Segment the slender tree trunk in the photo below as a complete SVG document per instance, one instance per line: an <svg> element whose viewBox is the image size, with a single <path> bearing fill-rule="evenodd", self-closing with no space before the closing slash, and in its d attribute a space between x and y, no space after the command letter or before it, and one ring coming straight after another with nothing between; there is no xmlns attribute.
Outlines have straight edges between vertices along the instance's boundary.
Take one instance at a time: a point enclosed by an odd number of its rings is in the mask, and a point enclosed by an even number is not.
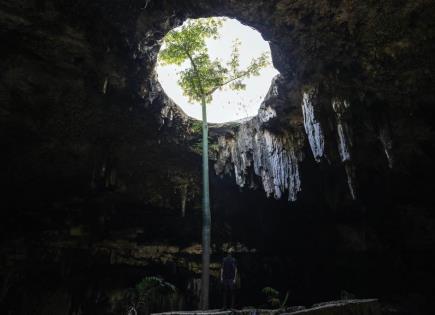
<svg viewBox="0 0 435 315"><path fill-rule="evenodd" d="M202 271L201 294L201 306L204 311L209 308L209 276L210 254L210 241L211 219L210 209L209 190L209 181L208 148L208 128L206 110L206 103L204 97L202 97L202 123L203 139L202 147L203 177L203 196L202 203L203 213L202 236Z"/></svg>

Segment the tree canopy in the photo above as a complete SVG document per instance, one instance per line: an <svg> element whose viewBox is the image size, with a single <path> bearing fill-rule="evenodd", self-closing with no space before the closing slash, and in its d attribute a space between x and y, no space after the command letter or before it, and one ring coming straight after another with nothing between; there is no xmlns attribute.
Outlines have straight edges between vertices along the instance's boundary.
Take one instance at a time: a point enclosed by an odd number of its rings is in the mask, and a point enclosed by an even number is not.
<svg viewBox="0 0 435 315"><path fill-rule="evenodd" d="M190 102L199 103L203 101L208 105L212 100L212 95L216 90L228 87L233 90L244 90L246 86L243 79L259 75L261 69L267 66L270 62L270 55L266 52L251 61L247 67L241 69L240 64L240 57L239 53L240 41L236 40L233 44L230 60L225 64L220 59L211 60L208 51L206 43L206 39L210 38L217 39L219 36L219 29L222 25L224 18L200 18L202 19L189 20L180 27L172 30L164 37L162 48L159 54L159 62L164 65L169 64L181 65L185 62L189 62L190 66L178 73L179 77L178 82Z"/></svg>

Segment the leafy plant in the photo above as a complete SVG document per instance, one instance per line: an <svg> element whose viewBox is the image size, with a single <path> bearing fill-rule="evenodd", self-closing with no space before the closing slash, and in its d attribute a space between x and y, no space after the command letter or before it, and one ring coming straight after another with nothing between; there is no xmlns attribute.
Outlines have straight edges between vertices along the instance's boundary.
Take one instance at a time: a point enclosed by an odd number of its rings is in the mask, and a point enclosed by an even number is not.
<svg viewBox="0 0 435 315"><path fill-rule="evenodd" d="M202 130L202 122L200 121L193 121L191 125L191 129L192 133L200 133Z"/></svg>
<svg viewBox="0 0 435 315"><path fill-rule="evenodd" d="M209 140L209 155L211 155L213 159L213 155L216 155L219 151L219 144L217 143L213 143L211 138L209 136L208 142ZM199 141L191 145L191 150L194 152L198 154L202 154L203 150L202 141Z"/></svg>
<svg viewBox="0 0 435 315"><path fill-rule="evenodd" d="M127 308L127 315L137 315L140 308L145 308L145 313L149 313L151 306L157 302L162 302L163 299L172 297L176 292L175 286L159 277L155 276L150 276L142 279L135 287L128 290L126 294L129 301Z"/></svg>
<svg viewBox="0 0 435 315"><path fill-rule="evenodd" d="M262 289L262 293L264 293L265 294L268 305L273 308L277 308L281 309L285 307L288 299L289 292L287 291L283 301L281 303L280 292L275 289L271 287L266 287Z"/></svg>
<svg viewBox="0 0 435 315"><path fill-rule="evenodd" d="M167 294L174 293L175 291L175 286L170 283L165 281L162 278L155 276L144 277L136 286L136 289L139 294L143 295L147 295L154 294L154 293L166 295Z"/></svg>

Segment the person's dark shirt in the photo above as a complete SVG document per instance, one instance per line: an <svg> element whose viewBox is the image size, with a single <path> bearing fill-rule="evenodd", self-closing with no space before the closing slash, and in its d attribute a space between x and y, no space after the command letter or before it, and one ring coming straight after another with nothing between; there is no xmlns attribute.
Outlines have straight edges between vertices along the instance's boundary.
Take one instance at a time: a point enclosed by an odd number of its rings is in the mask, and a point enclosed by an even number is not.
<svg viewBox="0 0 435 315"><path fill-rule="evenodd" d="M222 264L223 274L222 278L225 280L233 280L235 277L236 267L237 267L235 258L231 256L226 256L223 260Z"/></svg>

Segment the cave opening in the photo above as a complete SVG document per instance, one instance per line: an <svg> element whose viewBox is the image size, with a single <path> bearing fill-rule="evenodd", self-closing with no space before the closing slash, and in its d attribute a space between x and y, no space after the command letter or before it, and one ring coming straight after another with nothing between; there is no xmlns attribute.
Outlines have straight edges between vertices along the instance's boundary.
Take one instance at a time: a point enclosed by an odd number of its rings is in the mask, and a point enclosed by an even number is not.
<svg viewBox="0 0 435 315"><path fill-rule="evenodd" d="M239 62L241 68L246 68L252 60L261 54L266 53L270 62L255 75L244 78L244 89L231 89L226 86L221 87L213 93L213 99L207 107L208 123L222 123L243 120L257 115L261 104L270 88L272 80L279 72L274 67L270 59L271 51L269 44L256 29L243 24L236 19L225 17L210 17L214 20L218 20L222 22L217 35L206 40L207 51L212 61L218 60L227 66L231 60L234 46L238 42ZM179 83L180 75L188 66L188 60L179 65L162 63L159 59L156 65L156 71L160 84L165 92L188 116L201 121L201 108L186 96ZM188 19L181 25L172 30L180 32L182 27L194 21L206 20L204 17L197 19ZM165 47L164 39L159 55Z"/></svg>

